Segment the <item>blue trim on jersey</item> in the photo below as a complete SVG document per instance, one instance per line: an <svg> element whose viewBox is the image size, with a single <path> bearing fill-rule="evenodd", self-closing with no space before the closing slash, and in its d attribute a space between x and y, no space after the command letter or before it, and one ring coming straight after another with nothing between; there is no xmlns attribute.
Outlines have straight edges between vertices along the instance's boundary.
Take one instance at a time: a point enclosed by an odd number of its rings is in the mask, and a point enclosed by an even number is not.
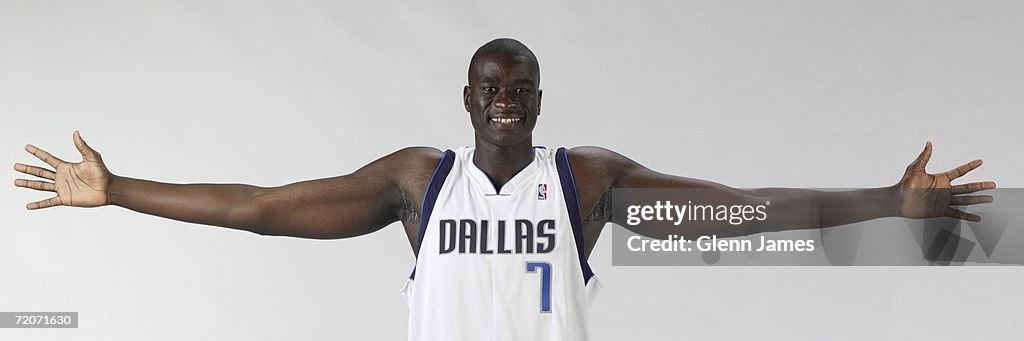
<svg viewBox="0 0 1024 341"><path fill-rule="evenodd" d="M585 246L583 236L581 215L575 181L568 158L567 149L563 147L556 150L556 165L569 216L575 241L577 248L578 256L586 285L594 274L585 256L584 250Z"/></svg>
<svg viewBox="0 0 1024 341"><path fill-rule="evenodd" d="M427 186L422 203L420 214L421 219L417 240L417 246L415 254L417 258L426 232L427 226L439 192L453 166L455 154L452 150L446 150L443 157L439 162ZM408 279L414 279L416 270L415 265Z"/></svg>

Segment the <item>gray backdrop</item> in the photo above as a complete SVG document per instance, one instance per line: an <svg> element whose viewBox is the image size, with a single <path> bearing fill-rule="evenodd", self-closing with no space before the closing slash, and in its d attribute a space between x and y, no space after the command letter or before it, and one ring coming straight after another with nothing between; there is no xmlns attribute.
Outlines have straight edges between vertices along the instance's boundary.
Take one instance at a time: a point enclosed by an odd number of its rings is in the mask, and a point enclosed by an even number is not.
<svg viewBox="0 0 1024 341"><path fill-rule="evenodd" d="M1003 187L1022 187L1021 134L1024 88L1023 3L1014 1L890 1L656 2L556 3L548 1L446 3L303 1L0 1L0 161L39 163L21 149L30 142L68 159L80 160L71 142L71 131L79 128L116 174L172 182L237 182L268 186L347 173L382 155L411 144L450 148L472 143L472 130L460 100L469 58L478 45L502 35L521 39L536 52L542 65L544 104L534 143L552 146L598 145L616 150L656 170L744 187L851 187L892 185L928 139L936 144L930 171L942 171L977 157L987 162L966 180L994 179ZM398 224L357 239L323 241L273 237L170 221L117 208L24 210L24 204L47 195L7 185L0 193L0 311L80 311L80 329L0 329L0 340L163 340L404 339L407 309L399 293L414 258ZM1024 272L1018 267L611 267L609 240L600 241L590 260L605 286L592 312L595 340L655 339L892 340L1011 338L1024 322Z"/></svg>

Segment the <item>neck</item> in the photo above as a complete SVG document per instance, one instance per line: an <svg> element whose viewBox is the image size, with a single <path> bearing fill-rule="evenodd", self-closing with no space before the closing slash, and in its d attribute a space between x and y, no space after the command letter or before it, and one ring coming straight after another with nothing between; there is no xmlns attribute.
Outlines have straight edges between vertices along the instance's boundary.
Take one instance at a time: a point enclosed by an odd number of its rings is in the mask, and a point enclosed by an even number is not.
<svg viewBox="0 0 1024 341"><path fill-rule="evenodd" d="M513 176L532 162L534 155L532 143L532 139L527 139L521 143L511 146L499 146L482 141L477 137L475 145L476 146L473 158L474 164L488 176L498 190L513 177Z"/></svg>

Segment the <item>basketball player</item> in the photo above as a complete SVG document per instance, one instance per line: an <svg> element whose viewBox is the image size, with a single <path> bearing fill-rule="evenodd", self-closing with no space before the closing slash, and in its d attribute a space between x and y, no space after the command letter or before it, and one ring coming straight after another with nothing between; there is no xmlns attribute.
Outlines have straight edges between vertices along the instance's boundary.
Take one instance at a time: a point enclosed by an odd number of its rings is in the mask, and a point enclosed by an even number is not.
<svg viewBox="0 0 1024 341"><path fill-rule="evenodd" d="M374 232L396 221L401 222L417 259L404 291L410 305L409 338L415 340L587 340L588 301L598 284L586 260L611 215L612 188L698 188L710 193L709 201L731 202L772 201L772 213L765 222L752 221L746 233L758 233L771 226L798 229L820 228L891 216L912 218L947 217L979 222L980 217L951 207L991 202L991 195L964 195L996 186L990 181L951 185L951 181L982 165L978 159L943 173L931 174L924 172L933 150L930 143L906 169L901 180L893 186L834 193L782 188L742 190L711 182L658 173L612 151L598 147L554 148L534 147L532 132L540 117L542 96L538 61L527 47L513 39L498 39L481 46L472 57L462 98L475 132L475 146L446 151L426 147L404 148L370 163L351 174L269 188L235 184L168 184L113 175L100 155L76 131L72 138L84 161L70 164L30 144L25 149L53 169L15 163L16 170L44 180L16 179L16 186L57 193L55 197L27 204L29 210L58 206L94 207L113 204L139 212L183 221L239 229L260 234L324 239L352 237ZM809 211L819 219L806 219Z"/></svg>

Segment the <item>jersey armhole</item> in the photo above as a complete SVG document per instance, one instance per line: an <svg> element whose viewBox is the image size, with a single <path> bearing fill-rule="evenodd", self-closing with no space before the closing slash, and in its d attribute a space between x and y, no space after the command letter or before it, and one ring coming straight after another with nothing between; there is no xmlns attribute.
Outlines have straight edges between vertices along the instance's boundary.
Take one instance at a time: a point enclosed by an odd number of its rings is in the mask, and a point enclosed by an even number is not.
<svg viewBox="0 0 1024 341"><path fill-rule="evenodd" d="M575 182L568 156L568 150L562 146L556 152L555 160L559 178L574 237L585 286L595 276L585 255L585 247L581 213Z"/></svg>
<svg viewBox="0 0 1024 341"><path fill-rule="evenodd" d="M451 149L445 151L444 156L439 162L433 173L425 191L420 212L420 223L418 231L416 248L415 253L417 260L420 248L421 249L424 237L429 220L440 190L452 168L454 162L455 154ZM409 277L410 280L414 280L416 269L415 265Z"/></svg>

